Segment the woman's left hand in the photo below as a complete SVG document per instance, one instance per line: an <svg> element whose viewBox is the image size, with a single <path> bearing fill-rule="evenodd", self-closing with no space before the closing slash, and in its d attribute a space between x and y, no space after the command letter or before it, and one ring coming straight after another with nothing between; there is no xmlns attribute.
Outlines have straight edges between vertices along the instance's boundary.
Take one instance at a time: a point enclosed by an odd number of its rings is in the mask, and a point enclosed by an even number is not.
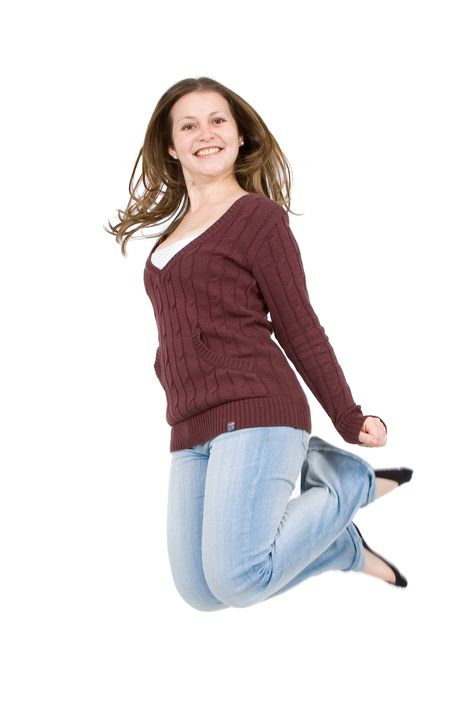
<svg viewBox="0 0 450 713"><path fill-rule="evenodd" d="M364 422L363 427L359 434L359 445L370 447L380 447L385 445L387 440L386 430L382 422L378 417L368 416Z"/></svg>

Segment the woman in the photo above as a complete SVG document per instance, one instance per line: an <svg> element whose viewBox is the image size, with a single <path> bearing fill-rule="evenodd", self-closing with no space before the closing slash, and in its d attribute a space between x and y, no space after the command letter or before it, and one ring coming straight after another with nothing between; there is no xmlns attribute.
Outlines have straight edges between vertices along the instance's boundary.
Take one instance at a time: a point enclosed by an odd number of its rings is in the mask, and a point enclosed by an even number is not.
<svg viewBox="0 0 450 713"><path fill-rule="evenodd" d="M168 229L161 233L146 262L143 282L154 309L159 339L154 368L167 397L166 418L171 427L167 536L170 564L176 588L187 603L202 611L248 606L284 592L309 577L330 569L362 571L404 588L406 581L395 566L370 549L352 520L357 510L412 477L409 468L375 471L366 461L311 434L311 417L305 394L285 355L271 337L273 333L346 442L377 448L386 444L386 425L378 416L364 415L354 400L327 336L310 303L299 248L289 226L290 174L288 163L272 134L256 111L238 95L210 77L184 79L166 90L152 113L141 152L144 169L125 211L119 211L120 223L111 229L126 256L125 244L139 227L152 226L172 217ZM301 494L293 499L291 495L301 471ZM136 188L141 181L145 191L138 197Z"/></svg>

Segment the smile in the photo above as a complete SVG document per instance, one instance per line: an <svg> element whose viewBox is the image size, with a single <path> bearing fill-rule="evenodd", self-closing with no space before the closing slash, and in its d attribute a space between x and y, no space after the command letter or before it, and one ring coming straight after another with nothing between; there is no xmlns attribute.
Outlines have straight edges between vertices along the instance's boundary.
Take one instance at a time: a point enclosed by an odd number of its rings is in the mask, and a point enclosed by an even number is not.
<svg viewBox="0 0 450 713"><path fill-rule="evenodd" d="M211 148L200 150L194 154L196 155L194 156L200 157L207 156L218 153L223 149L216 147L215 148Z"/></svg>

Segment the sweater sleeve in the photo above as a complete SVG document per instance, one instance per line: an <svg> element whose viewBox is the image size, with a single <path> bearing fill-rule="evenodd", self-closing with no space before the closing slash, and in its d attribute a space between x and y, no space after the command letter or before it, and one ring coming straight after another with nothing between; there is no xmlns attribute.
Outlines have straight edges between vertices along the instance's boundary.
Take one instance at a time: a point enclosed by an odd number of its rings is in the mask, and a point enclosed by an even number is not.
<svg viewBox="0 0 450 713"><path fill-rule="evenodd" d="M290 228L288 214L283 210L283 214L272 226L269 232L263 230L258 237L252 256L251 269L271 316L274 334L287 355L311 391L327 413L336 429L346 442L354 444L360 443L358 436L367 417L355 402L327 335L310 302L299 246Z"/></svg>

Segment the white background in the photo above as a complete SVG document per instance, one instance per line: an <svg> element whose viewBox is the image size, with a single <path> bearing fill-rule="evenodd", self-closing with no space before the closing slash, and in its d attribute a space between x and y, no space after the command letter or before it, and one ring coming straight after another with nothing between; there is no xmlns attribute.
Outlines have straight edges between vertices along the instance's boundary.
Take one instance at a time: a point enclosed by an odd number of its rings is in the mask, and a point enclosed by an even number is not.
<svg viewBox="0 0 450 713"><path fill-rule="evenodd" d="M445 2L267 2L155 4L130 0L125 3L20 3L3 16L1 171L2 424L0 522L1 711L92 712L197 711L394 711L401 705L447 710L447 666L437 647L449 637L446 581L448 558L448 290L449 190L448 25ZM355 520L370 545L396 564L409 580L404 590L358 572L328 572L257 606L207 613L189 608L173 586L166 549L166 517L170 429L165 420L165 395L153 371L158 329L143 283L143 268L154 239L129 241L126 258L103 226L128 202L128 184L153 108L163 92L180 78L210 75L241 95L262 115L293 168L292 210L305 215L289 217L302 253L312 303L327 332L356 400L367 414L378 414L388 423L388 444L375 450L345 444L309 390L314 433L371 461L376 467L405 465L415 469L412 481L360 511Z"/></svg>

